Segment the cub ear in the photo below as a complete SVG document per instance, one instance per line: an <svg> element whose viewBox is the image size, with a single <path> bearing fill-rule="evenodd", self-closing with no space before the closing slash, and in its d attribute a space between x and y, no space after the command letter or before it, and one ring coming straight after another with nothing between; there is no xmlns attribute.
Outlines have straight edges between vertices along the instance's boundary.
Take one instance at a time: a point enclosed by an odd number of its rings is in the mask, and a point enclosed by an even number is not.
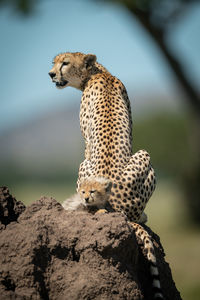
<svg viewBox="0 0 200 300"><path fill-rule="evenodd" d="M106 192L110 192L111 191L112 183L113 182L109 181L106 183L106 187L105 188Z"/></svg>
<svg viewBox="0 0 200 300"><path fill-rule="evenodd" d="M84 63L86 68L87 69L93 65L96 61L96 55L92 54L89 54L85 55L84 59Z"/></svg>

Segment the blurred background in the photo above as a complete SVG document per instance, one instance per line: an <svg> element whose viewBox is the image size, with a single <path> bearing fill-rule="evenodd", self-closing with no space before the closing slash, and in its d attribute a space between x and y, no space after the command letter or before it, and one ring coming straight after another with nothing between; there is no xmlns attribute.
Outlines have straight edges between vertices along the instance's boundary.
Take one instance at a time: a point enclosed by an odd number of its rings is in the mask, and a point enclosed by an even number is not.
<svg viewBox="0 0 200 300"><path fill-rule="evenodd" d="M200 5L200 1L187 0L127 0L123 1L61 0L0 0L1 74L0 105L0 185L8 186L12 194L27 205L45 195L52 196L60 202L75 192L79 164L83 160L84 146L79 127L79 109L81 92L71 88L60 90L56 89L48 75L54 56L61 52L79 52L96 54L99 62L105 66L111 73L121 79L127 89L131 101L133 118L133 142L134 152L143 148L149 151L157 176L157 187L146 209L149 218L148 225L159 234L166 253L166 259L170 264L174 279L183 299L195 300L200 298L200 141Z"/></svg>

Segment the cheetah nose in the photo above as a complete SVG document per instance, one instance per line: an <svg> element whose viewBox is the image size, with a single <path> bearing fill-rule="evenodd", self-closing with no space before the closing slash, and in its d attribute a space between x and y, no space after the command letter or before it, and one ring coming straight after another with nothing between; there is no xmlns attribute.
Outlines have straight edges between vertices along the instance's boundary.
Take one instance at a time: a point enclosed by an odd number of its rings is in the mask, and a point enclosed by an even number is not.
<svg viewBox="0 0 200 300"><path fill-rule="evenodd" d="M86 203L90 202L89 201L89 197L87 198L85 198Z"/></svg>
<svg viewBox="0 0 200 300"><path fill-rule="evenodd" d="M48 73L51 78L53 79L55 77L56 73L52 72L50 72Z"/></svg>

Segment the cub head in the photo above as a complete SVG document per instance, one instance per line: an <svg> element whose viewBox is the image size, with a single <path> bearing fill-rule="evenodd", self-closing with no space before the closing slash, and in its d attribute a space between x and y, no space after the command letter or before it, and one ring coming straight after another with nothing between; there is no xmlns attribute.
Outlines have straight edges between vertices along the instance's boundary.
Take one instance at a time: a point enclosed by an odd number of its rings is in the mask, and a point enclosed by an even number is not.
<svg viewBox="0 0 200 300"><path fill-rule="evenodd" d="M65 52L67 53L62 53L56 56L53 61L53 66L49 73L49 75L54 83L55 83L57 88L63 88L69 86L74 87L81 90L83 87L84 82L86 82L87 78L90 76L92 67L93 67L96 61L96 56L92 54L85 54L77 52L75 53Z"/></svg>
<svg viewBox="0 0 200 300"><path fill-rule="evenodd" d="M79 192L81 199L85 201L85 205L88 206L92 207L93 206L99 208L104 208L109 198L110 193L111 191L112 183L110 180L103 177L91 177L81 182L79 188L78 192Z"/></svg>

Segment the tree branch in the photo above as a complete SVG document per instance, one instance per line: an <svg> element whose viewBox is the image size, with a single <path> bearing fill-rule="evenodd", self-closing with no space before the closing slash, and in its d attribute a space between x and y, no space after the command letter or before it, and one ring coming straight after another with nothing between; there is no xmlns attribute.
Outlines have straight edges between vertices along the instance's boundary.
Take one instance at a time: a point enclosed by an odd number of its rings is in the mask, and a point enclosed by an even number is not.
<svg viewBox="0 0 200 300"><path fill-rule="evenodd" d="M146 30L148 32L159 47L165 58L172 69L173 70L176 77L187 97L189 101L188 101L192 107L196 114L200 115L200 99L199 95L195 90L191 84L186 76L184 71L181 65L178 61L170 51L166 44L164 39L164 35L163 31L159 29L154 27L149 21L149 17L148 19L145 13L140 11L141 10L129 8L129 11L136 17Z"/></svg>

